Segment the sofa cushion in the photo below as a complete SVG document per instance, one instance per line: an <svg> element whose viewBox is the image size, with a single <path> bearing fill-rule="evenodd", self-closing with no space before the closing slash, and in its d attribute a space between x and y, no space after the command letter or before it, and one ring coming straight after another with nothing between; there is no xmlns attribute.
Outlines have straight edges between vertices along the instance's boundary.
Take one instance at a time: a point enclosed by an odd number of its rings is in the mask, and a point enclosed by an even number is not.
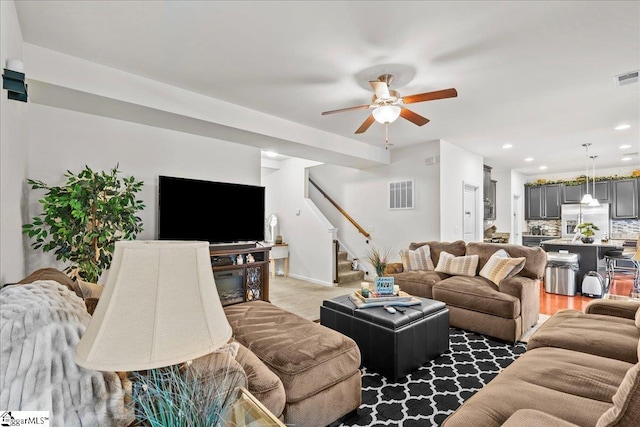
<svg viewBox="0 0 640 427"><path fill-rule="evenodd" d="M631 426L637 426L640 419L640 364L636 364L628 370L617 391L613 397L614 406L605 412L597 422L596 427Z"/></svg>
<svg viewBox="0 0 640 427"><path fill-rule="evenodd" d="M474 255L468 256L455 256L445 251L442 251L437 265L435 271L452 275L475 276L478 263L478 256Z"/></svg>
<svg viewBox="0 0 640 427"><path fill-rule="evenodd" d="M284 409L286 401L285 391L282 383L278 376L273 372L253 353L240 343L236 359L243 368L247 378L248 388L251 394L255 397L275 415L280 416Z"/></svg>
<svg viewBox="0 0 640 427"><path fill-rule="evenodd" d="M611 407L613 396L616 392L626 373L632 365L625 362L558 348L538 348L526 352L463 404L459 409L444 422L443 427L462 426L481 426L485 427L500 426L513 414L520 409L532 409L541 411L580 426L593 426L604 412Z"/></svg>
<svg viewBox="0 0 640 427"><path fill-rule="evenodd" d="M394 283L399 286L401 290L411 295L427 298L432 298L432 287L437 283L450 276L444 273L439 273L435 271L409 271L391 275L394 279Z"/></svg>
<svg viewBox="0 0 640 427"><path fill-rule="evenodd" d="M424 245L415 250L405 249L399 251L403 266L403 271L428 270L434 270L434 265L431 258L429 245Z"/></svg>
<svg viewBox="0 0 640 427"><path fill-rule="evenodd" d="M461 307L466 309L510 319L514 319L520 316L521 309L520 300L513 296L499 291L496 285L489 280L479 276L472 277L466 276L454 276L443 280L432 287L433 298L452 306Z"/></svg>
<svg viewBox="0 0 640 427"><path fill-rule="evenodd" d="M543 347L554 347L588 353L633 363L638 362L637 348L640 337L640 330L636 328L633 320L603 315L587 314L571 309L566 309L557 312L543 324L531 337L528 343L528 349Z"/></svg>
<svg viewBox="0 0 640 427"><path fill-rule="evenodd" d="M263 301L253 301L223 307L233 331L235 339L250 350L279 377L283 384L286 393L287 403L293 403L307 398L333 385L350 377L359 370L361 360L360 353L355 341L337 332L284 310L270 303Z"/></svg>
<svg viewBox="0 0 640 427"><path fill-rule="evenodd" d="M524 257L518 258L511 258L507 252L502 249L494 253L480 271L479 275L488 279L497 285L504 279L515 275L523 269L525 261L526 261Z"/></svg>
<svg viewBox="0 0 640 427"><path fill-rule="evenodd" d="M636 312L635 317L635 324L637 328L640 328L640 306Z"/></svg>
<svg viewBox="0 0 640 427"><path fill-rule="evenodd" d="M434 266L438 264L441 251L445 251L455 256L461 256L465 255L466 249L466 243L461 240L452 242L444 242L434 241L420 242L418 243L414 242L410 243L409 248L411 250L415 250L421 246L428 245L430 249L431 256Z"/></svg>
<svg viewBox="0 0 640 427"><path fill-rule="evenodd" d="M493 253L501 249L505 250L512 258L526 258L525 264L519 275L534 279L541 279L544 274L546 266L546 253L541 247L527 247L519 245L509 244L499 244L479 242L469 242L466 247L466 255L478 255L479 259L479 268L482 269Z"/></svg>

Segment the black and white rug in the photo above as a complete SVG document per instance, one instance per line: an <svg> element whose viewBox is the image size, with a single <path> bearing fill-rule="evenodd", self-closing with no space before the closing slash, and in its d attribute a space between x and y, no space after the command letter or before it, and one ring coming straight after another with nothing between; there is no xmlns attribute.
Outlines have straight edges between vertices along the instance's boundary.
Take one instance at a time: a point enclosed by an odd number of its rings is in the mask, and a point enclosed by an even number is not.
<svg viewBox="0 0 640 427"><path fill-rule="evenodd" d="M423 366L408 376L395 383L376 373L363 369L362 387L363 399L357 416L345 421L339 426L394 426L413 427L438 426L465 401L497 375L501 369L505 368L526 351L526 344L520 343L516 345L500 342L478 334L450 328L450 351Z"/></svg>

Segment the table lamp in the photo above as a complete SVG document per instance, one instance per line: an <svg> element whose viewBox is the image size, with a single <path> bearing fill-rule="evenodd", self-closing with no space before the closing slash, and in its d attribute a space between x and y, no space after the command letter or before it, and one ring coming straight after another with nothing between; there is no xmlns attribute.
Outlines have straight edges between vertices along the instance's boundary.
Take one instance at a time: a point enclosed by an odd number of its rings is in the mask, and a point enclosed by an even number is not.
<svg viewBox="0 0 640 427"><path fill-rule="evenodd" d="M182 363L210 353L227 343L233 333L220 302L211 267L208 242L166 241L120 241L115 243L115 251L105 287L91 321L77 346L75 360L77 364L86 368L105 371L137 371L157 368Z"/></svg>

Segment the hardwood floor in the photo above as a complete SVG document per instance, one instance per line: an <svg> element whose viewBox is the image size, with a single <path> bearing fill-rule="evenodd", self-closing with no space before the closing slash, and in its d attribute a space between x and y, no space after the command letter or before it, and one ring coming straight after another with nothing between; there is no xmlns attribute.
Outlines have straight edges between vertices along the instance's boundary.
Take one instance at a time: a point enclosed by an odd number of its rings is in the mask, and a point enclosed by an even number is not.
<svg viewBox="0 0 640 427"><path fill-rule="evenodd" d="M559 310L568 308L583 311L588 304L595 299L578 295L574 297L545 293L544 286L541 282L540 293L540 313L551 315ZM609 292L612 294L628 296L633 286L633 279L623 275L616 275L610 288Z"/></svg>

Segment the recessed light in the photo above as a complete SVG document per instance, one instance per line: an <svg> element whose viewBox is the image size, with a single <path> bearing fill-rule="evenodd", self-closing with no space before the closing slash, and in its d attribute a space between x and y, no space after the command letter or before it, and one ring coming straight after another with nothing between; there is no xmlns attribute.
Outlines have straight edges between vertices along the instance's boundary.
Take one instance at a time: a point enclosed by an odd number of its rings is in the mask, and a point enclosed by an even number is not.
<svg viewBox="0 0 640 427"><path fill-rule="evenodd" d="M629 124L620 124L613 129L618 130L623 130L627 129L631 127Z"/></svg>
<svg viewBox="0 0 640 427"><path fill-rule="evenodd" d="M622 145L618 148L620 149L624 149L631 148L631 145L627 144L623 144L625 145Z"/></svg>
<svg viewBox="0 0 640 427"><path fill-rule="evenodd" d="M526 162L532 162L534 159L535 158L529 157L528 157L523 160Z"/></svg>
<svg viewBox="0 0 640 427"><path fill-rule="evenodd" d="M509 143L505 144L501 147L504 149L508 149L513 147L513 145L511 144L507 144Z"/></svg>
<svg viewBox="0 0 640 427"><path fill-rule="evenodd" d="M271 151L265 151L264 154L267 155L267 156L272 158L277 156L278 154L278 153Z"/></svg>
<svg viewBox="0 0 640 427"><path fill-rule="evenodd" d="M628 161L632 160L632 157L628 156L623 157L621 160L624 161Z"/></svg>
<svg viewBox="0 0 640 427"><path fill-rule="evenodd" d="M547 166L543 165L539 167L540 170L544 170L547 169Z"/></svg>

